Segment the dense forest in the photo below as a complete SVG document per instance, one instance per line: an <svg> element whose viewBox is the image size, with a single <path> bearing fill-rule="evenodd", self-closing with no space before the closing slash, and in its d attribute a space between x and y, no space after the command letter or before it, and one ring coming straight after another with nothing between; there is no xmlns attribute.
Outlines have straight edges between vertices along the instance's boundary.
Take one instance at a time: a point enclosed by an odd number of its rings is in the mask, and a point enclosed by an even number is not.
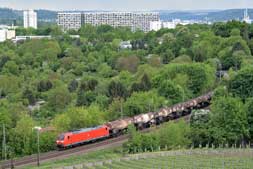
<svg viewBox="0 0 253 169"><path fill-rule="evenodd" d="M216 23L212 25L199 25L179 26L175 29L163 29L157 32L144 33L140 31L132 32L127 28L113 28L107 25L96 27L86 25L77 31L62 32L60 28L54 26L41 28L37 30L29 29L18 29L16 34L45 34L52 35L53 39L29 40L15 44L9 41L0 44L0 123L6 127L7 150L9 158L12 155L18 156L36 153L36 132L34 126L53 127L57 130L55 131L41 133L41 151L47 151L54 149L56 135L61 132L70 130L98 125L107 121L151 111L155 111L164 106L169 106L195 97L212 90L216 91L211 106L211 112L206 115L195 113L190 125L179 123L181 131L174 125L166 127L160 133L168 138L172 132L164 132L168 129L178 134L178 138L186 133L188 140L184 140L180 143L187 145L191 143L195 145L210 143L216 144L225 143L239 143L248 141L253 138L253 55L253 25L232 21L225 23ZM120 45L122 41L131 41L132 49L123 49ZM70 34L79 34L80 38L70 38ZM226 72L221 76L217 76L217 72ZM3 132L0 132L0 139L3 140ZM153 135L147 137L152 141ZM162 138L165 142L168 139Z"/></svg>

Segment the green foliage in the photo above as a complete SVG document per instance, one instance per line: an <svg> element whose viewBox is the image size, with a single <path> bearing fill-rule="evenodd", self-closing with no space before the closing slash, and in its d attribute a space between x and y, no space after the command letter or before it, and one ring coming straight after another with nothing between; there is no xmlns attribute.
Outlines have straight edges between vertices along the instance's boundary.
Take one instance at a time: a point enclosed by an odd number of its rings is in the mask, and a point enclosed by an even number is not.
<svg viewBox="0 0 253 169"><path fill-rule="evenodd" d="M230 92L236 96L240 97L243 99L245 99L249 97L253 97L253 67L251 66L249 67L243 68L242 70L238 71L238 72L229 82L228 88Z"/></svg>
<svg viewBox="0 0 253 169"><path fill-rule="evenodd" d="M0 96L2 97L12 93L16 93L18 91L19 87L19 85L20 81L18 77L14 76L0 75Z"/></svg>
<svg viewBox="0 0 253 169"><path fill-rule="evenodd" d="M126 70L133 73L137 71L137 66L138 68L139 62L140 62L138 57L134 56L129 56L131 57L120 57L117 61L116 68L119 70Z"/></svg>
<svg viewBox="0 0 253 169"><path fill-rule="evenodd" d="M82 128L95 126L103 123L106 115L106 113L100 110L98 106L93 105L91 106L86 108L82 107L77 107L68 109L65 113L57 115L53 122L53 124L59 132L60 131L65 131Z"/></svg>
<svg viewBox="0 0 253 169"><path fill-rule="evenodd" d="M159 143L159 139L158 135L153 133L147 134L142 134L136 131L136 128L132 125L130 125L128 129L128 131L130 135L130 140L126 143L123 145L124 151L128 152L129 153L134 153L148 151L153 151L157 149L158 149Z"/></svg>
<svg viewBox="0 0 253 169"><path fill-rule="evenodd" d="M79 106L88 106L92 104L92 102L94 102L96 98L96 96L94 92L90 91L88 91L80 90L77 95L77 101L76 105Z"/></svg>
<svg viewBox="0 0 253 169"><path fill-rule="evenodd" d="M164 80L160 86L159 85L158 91L161 96L163 96L169 100L171 100L171 101L173 104L178 103L185 100L184 98L185 96L184 91L180 85L177 85L171 81L167 80L165 80L165 82Z"/></svg>
<svg viewBox="0 0 253 169"><path fill-rule="evenodd" d="M171 61L170 63L175 63L179 64L182 63L180 64L192 63L192 59L187 55L181 55Z"/></svg>
<svg viewBox="0 0 253 169"><path fill-rule="evenodd" d="M31 90L27 88L27 90L26 88L23 94L23 97L28 100L28 101L30 105L34 105L36 102L36 98L35 93Z"/></svg>
<svg viewBox="0 0 253 169"><path fill-rule="evenodd" d="M165 67L164 68L161 72L161 73L154 77L153 82L154 86L159 88L160 85L164 83L161 82L165 80L163 79L169 79L173 81L173 80L177 75L178 74L183 74L188 76L187 84L187 88L194 94L198 94L203 92L209 90L212 85L213 87L214 81L215 83L215 78L214 73L215 75L215 70L211 67L209 65L203 64L173 64Z"/></svg>
<svg viewBox="0 0 253 169"><path fill-rule="evenodd" d="M193 60L197 62L202 62L214 56L214 51L213 46L210 41L204 40L194 44L192 48L193 52Z"/></svg>
<svg viewBox="0 0 253 169"><path fill-rule="evenodd" d="M1 70L5 73L9 73L14 75L18 75L19 71L18 69L19 69L18 65L13 61L8 61L10 62L5 63L4 67L3 65L3 70Z"/></svg>
<svg viewBox="0 0 253 169"><path fill-rule="evenodd" d="M244 105L243 104L240 99L234 98L227 96L229 97L220 97L214 98L216 99L212 101L210 119L210 132L212 139L212 140L216 145L219 143L223 143L223 144L227 143L232 144L236 143L240 143L248 137L248 127L247 116Z"/></svg>
<svg viewBox="0 0 253 169"><path fill-rule="evenodd" d="M142 78L140 83L133 83L131 87L131 91L133 92L136 91L134 92L143 91L148 91L152 88L151 84L152 86L150 79L147 74L144 74Z"/></svg>
<svg viewBox="0 0 253 169"><path fill-rule="evenodd" d="M50 151L55 149L55 140L57 136L57 133L55 132L50 131L48 132L40 133L40 149L43 153L44 152Z"/></svg>
<svg viewBox="0 0 253 169"><path fill-rule="evenodd" d="M73 92L77 90L76 89L78 88L78 81L74 80L72 80L68 86L68 88L69 92Z"/></svg>
<svg viewBox="0 0 253 169"><path fill-rule="evenodd" d="M12 145L18 155L30 154L34 152L34 133L25 133L24 139L18 127L24 128L25 121L28 125L40 123L43 127L53 123L61 131L100 124L104 121L113 120L123 116L129 116L150 111L155 111L162 106L169 105L190 99L217 88L215 92L214 100L224 97L236 96L242 98L242 102L247 102L244 110L249 116L247 123L251 126L249 102L247 98L252 97L252 68L248 66L253 64L253 59L251 55L253 50L253 27L242 22L232 21L227 23L216 23L211 26L197 24L184 26L180 25L175 29L163 29L159 31L146 33L139 31L132 32L129 28L124 27L116 28L106 25L96 27L85 25L77 31L62 32L60 28L54 25L43 26L36 30L18 28L16 31L18 35L52 35L52 39L41 39L27 40L21 43L14 44L9 41L0 44L0 121L5 123L9 134L7 142ZM221 124L213 122L211 117L208 123L192 123L191 137L195 145L210 142L220 143L225 140L217 140L222 133L217 138L210 128L217 129ZM159 137L152 134L143 136L144 141L137 144L139 148L149 150L156 147ZM45 151L53 148L52 141L55 133L43 133L42 137L43 141L42 149ZM215 70L229 70L229 76L219 79L219 83L216 83ZM119 50L120 41L130 41L134 49ZM228 105L237 111L239 102L231 101ZM223 107L214 102L217 106L217 113L223 112ZM80 39L70 37L71 33L80 35ZM23 118L23 114L29 110L30 117ZM22 140L17 145L13 141L16 137ZM230 129L226 128L222 132L230 133ZM230 126L232 120L226 124ZM237 107L232 107L232 102Z"/></svg>
<svg viewBox="0 0 253 169"><path fill-rule="evenodd" d="M250 139L253 140L253 99L251 98L247 100L246 104L245 108L246 106L247 117L249 128Z"/></svg>
<svg viewBox="0 0 253 169"><path fill-rule="evenodd" d="M240 36L240 30L236 28L232 30L230 34L232 36Z"/></svg>
<svg viewBox="0 0 253 169"><path fill-rule="evenodd" d="M48 97L48 104L47 104L51 110L58 112L65 109L65 107L66 109L69 103L70 105L71 100L71 96L68 90L64 87L60 87L55 89L54 89L49 92Z"/></svg>
<svg viewBox="0 0 253 169"><path fill-rule="evenodd" d="M53 87L53 84L48 80L43 80L38 83L37 88L38 92L45 92L49 90Z"/></svg>
<svg viewBox="0 0 253 169"><path fill-rule="evenodd" d="M190 129L188 123L187 125L184 121L180 121L176 123L171 122L173 123L164 124L158 131L146 134L141 134L135 131L137 130L133 127L129 126L130 139L128 142L123 145L124 150L130 153L134 153L148 151L154 151L160 149L158 148L171 149L176 149L184 147L188 147L191 143L191 140L189 139L190 133Z"/></svg>
<svg viewBox="0 0 253 169"><path fill-rule="evenodd" d="M29 155L35 152L36 148L36 131L33 130L34 126L35 128L35 123L32 119L32 118L26 115L24 115L17 123L16 127L11 130L10 135L10 144L14 151L17 155Z"/></svg>
<svg viewBox="0 0 253 169"><path fill-rule="evenodd" d="M127 96L128 94L127 90L123 85L122 83L113 81L109 84L108 89L108 96L112 98L116 98L119 97L123 98Z"/></svg>
<svg viewBox="0 0 253 169"><path fill-rule="evenodd" d="M160 138L160 143L161 147L165 148L166 147L170 149L173 149L185 147L189 146L191 144L191 140L189 139L190 131L189 125L187 124L183 121L179 121L178 123L170 123L166 124L161 128L159 132Z"/></svg>
<svg viewBox="0 0 253 169"><path fill-rule="evenodd" d="M197 110L192 113L190 121L191 133L191 139L194 147L204 146L210 144L211 140L210 141L209 128L209 122L210 118L209 115L209 111L201 110Z"/></svg>
<svg viewBox="0 0 253 169"><path fill-rule="evenodd" d="M131 116L147 112L156 111L156 110L164 105L168 104L165 100L165 98L158 95L156 91L151 91L147 92L134 92L126 101L123 106L124 108L124 110L123 111L126 116Z"/></svg>
<svg viewBox="0 0 253 169"><path fill-rule="evenodd" d="M166 53L162 53L162 56L161 56L163 64L167 64L176 57L174 56L173 52L169 49L168 49L164 52Z"/></svg>

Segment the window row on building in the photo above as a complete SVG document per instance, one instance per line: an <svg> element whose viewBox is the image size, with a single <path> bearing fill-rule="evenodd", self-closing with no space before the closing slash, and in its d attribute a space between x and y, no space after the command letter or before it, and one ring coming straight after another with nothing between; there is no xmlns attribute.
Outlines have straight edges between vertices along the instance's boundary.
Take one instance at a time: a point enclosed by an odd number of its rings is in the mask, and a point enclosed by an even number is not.
<svg viewBox="0 0 253 169"><path fill-rule="evenodd" d="M159 21L159 13L151 12L100 12L94 13L96 12L92 13L58 13L58 17L57 21L58 25L62 27L64 31L65 30L73 29L77 30L84 24L90 24L94 26L103 25L110 25L113 27L130 27L132 31L141 30L145 32L151 31L150 30L150 22Z"/></svg>

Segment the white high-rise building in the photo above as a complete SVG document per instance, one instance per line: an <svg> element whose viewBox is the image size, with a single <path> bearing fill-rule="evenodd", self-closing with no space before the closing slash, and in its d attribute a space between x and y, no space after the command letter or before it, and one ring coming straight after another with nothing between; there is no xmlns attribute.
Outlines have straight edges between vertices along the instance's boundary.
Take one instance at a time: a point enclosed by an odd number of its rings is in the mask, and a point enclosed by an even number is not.
<svg viewBox="0 0 253 169"><path fill-rule="evenodd" d="M244 16L243 21L249 24L253 23L252 22L252 20L251 20L249 15L248 14L248 9L246 8L244 12Z"/></svg>
<svg viewBox="0 0 253 169"><path fill-rule="evenodd" d="M161 29L162 27L162 23L163 25L162 21L153 21L151 22L150 23L150 31L157 31Z"/></svg>
<svg viewBox="0 0 253 169"><path fill-rule="evenodd" d="M25 10L23 13L24 28L28 28L30 27L36 29L37 29L37 13L32 10Z"/></svg>

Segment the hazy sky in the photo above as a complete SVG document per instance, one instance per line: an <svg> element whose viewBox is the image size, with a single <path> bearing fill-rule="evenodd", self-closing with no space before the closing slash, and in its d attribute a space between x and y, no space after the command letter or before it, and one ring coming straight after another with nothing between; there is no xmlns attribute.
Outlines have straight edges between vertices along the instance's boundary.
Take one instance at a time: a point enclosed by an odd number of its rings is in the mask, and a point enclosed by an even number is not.
<svg viewBox="0 0 253 169"><path fill-rule="evenodd" d="M224 9L239 8L243 8L247 7L249 8L253 8L253 0L0 0L0 7L8 7L18 9L26 9L30 8L37 9L42 9L65 10L102 10L100 9L107 10L146 10L160 9L177 10L185 10L208 9Z"/></svg>

